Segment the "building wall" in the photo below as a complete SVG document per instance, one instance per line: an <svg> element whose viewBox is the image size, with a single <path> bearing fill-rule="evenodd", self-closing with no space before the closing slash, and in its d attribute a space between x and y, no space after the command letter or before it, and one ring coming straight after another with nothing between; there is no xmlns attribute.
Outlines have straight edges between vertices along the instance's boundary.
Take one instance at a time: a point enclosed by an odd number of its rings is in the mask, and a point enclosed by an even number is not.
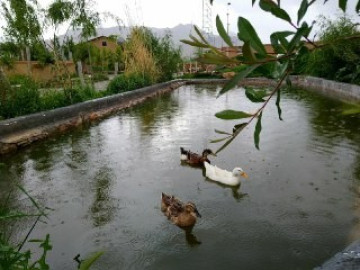
<svg viewBox="0 0 360 270"><path fill-rule="evenodd" d="M110 39L106 37L101 37L94 39L90 41L94 46L100 49L105 49L109 50L113 52L115 52L118 45L117 44L115 41ZM106 42L106 46L103 46L103 42Z"/></svg>
<svg viewBox="0 0 360 270"><path fill-rule="evenodd" d="M52 80L57 75L59 75L59 71L56 70L54 65L50 64L44 65L35 60L31 62L31 72L30 77L39 82L44 82ZM4 67L4 71L7 76L20 75L28 75L28 61L15 61L12 68ZM71 61L65 61L64 63L66 67L70 74L76 73L75 64Z"/></svg>

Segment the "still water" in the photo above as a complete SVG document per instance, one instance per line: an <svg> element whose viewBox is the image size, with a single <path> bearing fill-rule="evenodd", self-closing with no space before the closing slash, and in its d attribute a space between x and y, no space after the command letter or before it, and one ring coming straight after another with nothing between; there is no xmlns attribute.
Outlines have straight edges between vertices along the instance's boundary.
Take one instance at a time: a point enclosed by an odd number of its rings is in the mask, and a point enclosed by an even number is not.
<svg viewBox="0 0 360 270"><path fill-rule="evenodd" d="M238 189L221 186L206 179L202 170L180 164L179 146L199 152L208 147L215 150L221 145L208 143L219 136L213 129L229 130L240 121L226 121L215 118L213 113L225 109L253 111L259 106L246 99L242 87L219 98L215 98L219 85L203 86L186 86L91 125L31 146L9 157L0 159L0 197L3 202L15 183L19 183L42 204L53 209L45 223L38 223L30 238L43 238L49 232L53 248L48 257L52 269L75 269L74 256L80 253L82 257L95 251L106 251L93 269L248 269L312 269L360 237L360 116L341 116L342 103L307 92L293 90L282 94L283 121L279 121L274 99L263 113L260 151L254 147L253 138L254 126L248 127L227 148L212 159L212 163L229 171L239 165L250 175ZM160 192L174 194L182 200L195 202L202 217L190 233L171 224L160 211ZM35 220L29 219L12 228L13 239L22 238ZM26 208L30 205L23 194L14 190L10 204Z"/></svg>

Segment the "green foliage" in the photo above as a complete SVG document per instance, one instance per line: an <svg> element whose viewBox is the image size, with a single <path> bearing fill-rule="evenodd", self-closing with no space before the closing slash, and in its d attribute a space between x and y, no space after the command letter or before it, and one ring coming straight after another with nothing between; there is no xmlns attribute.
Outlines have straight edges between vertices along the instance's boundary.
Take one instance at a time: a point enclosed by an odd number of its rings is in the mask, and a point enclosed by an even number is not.
<svg viewBox="0 0 360 270"><path fill-rule="evenodd" d="M54 57L46 47L43 42L35 42L30 49L31 51L31 60L34 61L38 61L43 64L54 64Z"/></svg>
<svg viewBox="0 0 360 270"><path fill-rule="evenodd" d="M0 101L0 117L6 119L37 112L66 106L85 101L102 97L107 93L104 92L99 92L89 86L82 87L80 86L74 88L62 90L48 90L41 93L40 92L36 83L26 76L18 76L10 77L10 82L12 86L11 90L2 94Z"/></svg>
<svg viewBox="0 0 360 270"><path fill-rule="evenodd" d="M247 118L252 116L253 115L242 111L229 110L225 110L223 111L218 112L214 115L218 118L226 120L231 120L238 119Z"/></svg>
<svg viewBox="0 0 360 270"><path fill-rule="evenodd" d="M322 29L319 38L319 43L329 44L309 54L304 54L297 62L296 73L304 73L315 76L344 82L360 84L360 39L344 39L344 37L355 36L360 34L360 31L357 25L352 22L348 17L341 17L334 21L331 21L325 18L322 18Z"/></svg>
<svg viewBox="0 0 360 270"><path fill-rule="evenodd" d="M98 98L102 97L106 94L103 92L99 92L89 86L82 87L78 85L78 87L62 90L48 90L41 95L40 104L40 109L41 111L53 109L61 107L67 106L81 102Z"/></svg>
<svg viewBox="0 0 360 270"><path fill-rule="evenodd" d="M10 118L22 115L29 114L33 113L39 110L40 96L37 86L35 82L29 78L24 76L17 76L14 78L10 78L10 83L15 86L12 87L11 90L3 95L0 100L0 115L4 118Z"/></svg>
<svg viewBox="0 0 360 270"><path fill-rule="evenodd" d="M109 84L107 90L108 93L113 94L130 91L133 90L147 86L151 84L151 78L145 75L133 73L129 73L131 74L122 74L114 78Z"/></svg>
<svg viewBox="0 0 360 270"><path fill-rule="evenodd" d="M7 204L11 195L11 192L4 204L0 205L0 219L2 222L13 223L19 218L32 217L37 217L33 226L29 230L25 238L17 243L10 242L10 234L6 231L0 232L0 269L15 269L42 270L49 269L49 266L46 261L47 254L52 248L50 241L50 236L46 235L45 239L34 239L28 240L28 238L34 228L40 217L46 217L45 208L41 206L21 186L18 186L19 190L24 193L36 210L34 214L23 213L10 208ZM39 258L35 258L35 257L30 250L23 251L24 243L39 243L39 246L42 251Z"/></svg>
<svg viewBox="0 0 360 270"><path fill-rule="evenodd" d="M59 25L67 20L69 20L72 14L73 7L73 3L69 1L57 0L50 4L50 5L47 11L47 16L52 22L55 26Z"/></svg>
<svg viewBox="0 0 360 270"><path fill-rule="evenodd" d="M4 65L11 68L13 66L13 62L14 62L19 51L19 47L13 42L9 41L1 43L0 44L0 65Z"/></svg>
<svg viewBox="0 0 360 270"><path fill-rule="evenodd" d="M162 38L157 38L152 34L150 35L151 41L151 50L155 58L156 64L160 72L159 81L167 81L173 79L173 74L179 70L179 66L182 62L180 48L175 48L170 35L166 35Z"/></svg>

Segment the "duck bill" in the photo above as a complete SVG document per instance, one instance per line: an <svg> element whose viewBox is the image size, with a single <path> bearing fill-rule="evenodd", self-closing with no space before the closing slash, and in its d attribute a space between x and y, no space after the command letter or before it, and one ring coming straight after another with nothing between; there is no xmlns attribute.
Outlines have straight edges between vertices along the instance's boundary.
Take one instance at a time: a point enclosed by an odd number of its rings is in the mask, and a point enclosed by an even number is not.
<svg viewBox="0 0 360 270"><path fill-rule="evenodd" d="M201 214L199 213L197 209L194 210L196 211L194 211L197 217L201 218Z"/></svg>
<svg viewBox="0 0 360 270"><path fill-rule="evenodd" d="M216 157L218 156L214 153L213 153L208 154Z"/></svg>
<svg viewBox="0 0 360 270"><path fill-rule="evenodd" d="M241 175L242 177L247 178L248 178L248 174L244 172L242 172Z"/></svg>

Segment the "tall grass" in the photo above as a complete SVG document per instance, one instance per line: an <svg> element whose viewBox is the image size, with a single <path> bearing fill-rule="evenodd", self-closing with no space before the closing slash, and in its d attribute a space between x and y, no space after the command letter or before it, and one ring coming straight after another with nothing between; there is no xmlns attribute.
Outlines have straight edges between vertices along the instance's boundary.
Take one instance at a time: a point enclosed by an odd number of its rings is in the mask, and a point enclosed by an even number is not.
<svg viewBox="0 0 360 270"><path fill-rule="evenodd" d="M125 66L125 75L134 74L138 74L144 77L148 76L152 82L156 82L159 76L159 71L156 65L156 62L151 51L146 46L146 36L143 28L135 27L132 30L127 42L124 44L124 48L123 55Z"/></svg>

